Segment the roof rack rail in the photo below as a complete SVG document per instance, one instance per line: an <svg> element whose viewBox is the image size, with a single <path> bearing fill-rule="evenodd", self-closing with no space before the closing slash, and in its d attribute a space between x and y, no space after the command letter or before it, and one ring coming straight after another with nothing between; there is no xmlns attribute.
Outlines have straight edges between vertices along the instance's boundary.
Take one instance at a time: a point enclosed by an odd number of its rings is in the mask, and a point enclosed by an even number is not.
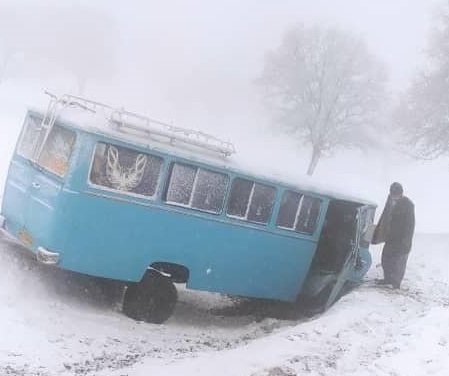
<svg viewBox="0 0 449 376"><path fill-rule="evenodd" d="M84 110L96 113L100 110L104 111L109 125L114 127L114 130L130 133L139 134L167 142L173 145L178 144L182 144L217 153L227 157L236 152L234 145L229 141L222 140L212 135L199 131L175 126L135 113L122 109L117 109L102 103L90 100L82 97L66 94L60 97L46 91L45 93L50 96L50 101L42 123L43 127L52 127L57 118L63 110L69 107L77 107Z"/></svg>

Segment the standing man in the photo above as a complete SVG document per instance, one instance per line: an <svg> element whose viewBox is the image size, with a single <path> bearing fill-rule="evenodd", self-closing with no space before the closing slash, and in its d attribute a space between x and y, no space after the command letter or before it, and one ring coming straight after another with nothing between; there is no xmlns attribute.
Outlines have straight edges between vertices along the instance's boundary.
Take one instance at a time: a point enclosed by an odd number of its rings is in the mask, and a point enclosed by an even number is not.
<svg viewBox="0 0 449 376"><path fill-rule="evenodd" d="M410 250L411 250L415 224L414 205L411 200L403 195L403 186L395 181L390 187L390 193L378 224L373 235L372 244L385 243L382 252L382 265L384 273L384 278L376 281L379 285L391 285L395 289L399 289L403 278Z"/></svg>

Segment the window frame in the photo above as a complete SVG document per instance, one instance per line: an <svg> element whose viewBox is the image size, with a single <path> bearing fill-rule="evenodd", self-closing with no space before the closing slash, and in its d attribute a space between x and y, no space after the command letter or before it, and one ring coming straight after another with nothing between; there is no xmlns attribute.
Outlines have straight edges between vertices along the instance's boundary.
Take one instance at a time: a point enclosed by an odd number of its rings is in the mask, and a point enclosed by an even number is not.
<svg viewBox="0 0 449 376"><path fill-rule="evenodd" d="M75 145L78 139L78 135L76 131L75 131L69 127L64 126L60 124L55 124L48 129L41 146L39 151L37 155L37 159L34 162L41 168L61 178L65 178L70 168L71 161L75 147ZM56 171L48 166L46 166L41 163L41 159L46 146L47 141L50 139L51 132L55 129L55 127L61 128L69 132L73 133L74 138L71 151L69 156L67 159L67 166L63 174L61 174Z"/></svg>
<svg viewBox="0 0 449 376"><path fill-rule="evenodd" d="M276 204L278 191L276 186L269 184L246 178L246 177L235 176L232 180L228 194L228 198L226 204L226 217L239 220L248 223L266 226L268 226L272 220L274 211ZM260 186L266 187L272 189L274 193L273 197L273 201L270 210L269 215L266 222L255 221L248 219L248 217L254 195L256 184ZM241 180L246 181L252 183L251 191L248 199L245 211L245 215L243 217L238 215L230 214L228 212L229 208L229 204L232 196L232 189L233 185L236 180Z"/></svg>
<svg viewBox="0 0 449 376"><path fill-rule="evenodd" d="M290 189L285 189L282 194L280 201L280 205L278 210L275 224L276 228L287 231L294 232L294 233L309 236L313 236L318 229L323 210L323 199L315 196ZM303 203L305 197L311 198L311 199L319 202L319 209L317 217L315 222L313 228L312 232L306 232L297 230L300 214ZM300 198L296 210L295 215L295 219L293 223L292 227L288 227L279 225L278 221L281 210L282 202L283 197L289 192L294 193L300 195Z"/></svg>
<svg viewBox="0 0 449 376"><path fill-rule="evenodd" d="M46 142L47 135L49 132L49 127L43 127L43 121L44 117L36 113L30 112L26 115L19 140L17 144L16 150L16 154L34 163L37 163L40 154L44 143ZM24 143L25 136L28 130L30 118L34 118L40 122L38 126L39 132L38 139L35 144L31 153L31 156L27 156L21 152L23 141ZM41 135L45 135L44 136L41 141L40 146L38 142Z"/></svg>
<svg viewBox="0 0 449 376"><path fill-rule="evenodd" d="M56 122L51 126L44 126L43 124L44 116L40 114L28 111L16 149L15 153L19 156L29 161L39 169L45 171L62 179L66 177L67 173L70 169L72 159L74 150L79 137L79 135L73 128L62 123ZM73 133L74 137L71 151L67 161L67 167L63 174L61 174L40 162L40 161L46 145L51 133L56 127L60 128L66 131ZM30 156L26 156L21 150L24 139L28 129L30 118L38 120L40 124L38 126L39 132L36 143L34 146Z"/></svg>
<svg viewBox="0 0 449 376"><path fill-rule="evenodd" d="M93 149L91 153L91 158L89 166L87 173L87 185L92 188L111 193L121 195L142 199L149 200L156 200L158 196L162 184L161 183L162 178L165 174L165 170L166 158L157 154L150 153L147 151L142 151L129 145L123 145L119 142L114 142L118 140L96 140ZM121 190L116 189L102 185L96 184L91 181L91 174L96 154L96 151L99 144L104 144L107 148L109 144L110 145L130 150L140 154L144 154L151 157L159 158L162 162L159 171L154 193L152 196L135 193L131 191L127 191Z"/></svg>
<svg viewBox="0 0 449 376"><path fill-rule="evenodd" d="M121 195L151 201L156 201L160 204L191 210L195 212L211 214L216 217L221 216L221 221L230 223L234 220L244 226L256 225L274 231L288 231L291 235L314 236L319 228L326 205L326 199L312 194L300 192L285 185L267 180L259 179L235 171L205 164L160 151L148 149L119 139L104 137L100 134L86 132L90 135L96 136L91 144L90 161L85 178L88 187L119 196ZM55 122L51 127L43 125L44 116L37 112L28 111L15 152L19 156L35 164L37 168L41 169L59 178L65 178L74 162L76 144L83 140L75 125L66 124L62 122ZM97 149L100 144L111 145L161 160L153 193L151 196L113 188L94 183L91 179L91 174ZM67 161L68 166L63 175L39 163L42 153L55 126L74 133L74 138L70 155ZM218 211L210 210L193 206L194 199L201 170L222 177L225 185L221 187L220 196L220 207ZM166 196L170 185L172 171L170 166L178 164L196 169L188 204L167 200ZM251 183L251 190L246 205L244 216L228 214L230 200L232 196L232 189L234 182L239 179ZM270 189L273 195L266 221L260 221L248 219L257 186ZM319 208L312 232L296 231L301 209L305 196L318 201ZM292 227L281 226L277 224L284 196L288 191L301 195L295 214L295 219ZM31 121L34 122L35 131L38 135L37 140L29 156L24 155L22 144Z"/></svg>
<svg viewBox="0 0 449 376"><path fill-rule="evenodd" d="M164 194L162 198L163 203L171 206L184 208L199 212L211 214L219 217L223 212L226 206L226 201L229 189L231 178L227 173L207 167L203 167L200 165L178 160L172 160L169 166L166 177ZM218 175L220 175L225 178L225 185L223 192L221 203L219 211L214 211L196 207L192 205L194 198L196 189L198 185L198 177L200 171L204 171ZM195 173L188 204L181 203L176 201L172 201L167 199L168 192L170 188L172 173L175 165L191 168L195 168Z"/></svg>

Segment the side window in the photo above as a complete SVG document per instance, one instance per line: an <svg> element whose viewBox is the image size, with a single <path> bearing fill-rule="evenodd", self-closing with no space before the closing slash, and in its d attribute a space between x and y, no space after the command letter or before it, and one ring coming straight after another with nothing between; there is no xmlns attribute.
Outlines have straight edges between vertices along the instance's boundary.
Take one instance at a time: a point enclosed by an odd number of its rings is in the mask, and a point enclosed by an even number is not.
<svg viewBox="0 0 449 376"><path fill-rule="evenodd" d="M17 153L25 158L35 161L42 167L62 177L66 174L76 139L76 133L59 125L54 125L51 129L46 139L45 138L49 128L42 126L42 118L30 113L26 119L22 136L17 149ZM45 140L45 144L41 147Z"/></svg>
<svg viewBox="0 0 449 376"><path fill-rule="evenodd" d="M227 210L227 215L240 218L249 221L264 224L269 222L275 199L276 191L274 187L257 183L247 180L239 178L236 178L233 182Z"/></svg>
<svg viewBox="0 0 449 376"><path fill-rule="evenodd" d="M195 166L176 163L172 163L171 171L165 199L167 203L213 213L218 213L222 211L224 199L228 184L229 179L227 175Z"/></svg>
<svg viewBox="0 0 449 376"><path fill-rule="evenodd" d="M248 206L254 183L250 181L238 178L233 181L232 185L231 192L228 204L227 213L228 215L233 216L244 218L246 217L247 210Z"/></svg>
<svg viewBox="0 0 449 376"><path fill-rule="evenodd" d="M298 193L291 191L286 191L283 196L281 203L280 208L277 219L277 226L282 228L293 229L295 228L296 219L298 215L298 210L300 202L302 195Z"/></svg>
<svg viewBox="0 0 449 376"><path fill-rule="evenodd" d="M41 127L42 118L29 114L25 121L23 133L17 149L18 154L28 159L34 160L37 156L37 154L45 136L45 129Z"/></svg>
<svg viewBox="0 0 449 376"><path fill-rule="evenodd" d="M321 200L313 197L307 196L303 196L299 211L298 219L295 228L296 232L304 233L312 235L316 227L318 221L321 208Z"/></svg>
<svg viewBox="0 0 449 376"><path fill-rule="evenodd" d="M319 217L321 209L321 199L316 198L291 191L286 191L283 196L277 220L277 226L281 228L292 230L301 233L312 235L315 230Z"/></svg>
<svg viewBox="0 0 449 376"><path fill-rule="evenodd" d="M60 176L64 176L66 174L69 164L76 138L76 133L70 130L54 124L46 140L38 161L38 164L44 168Z"/></svg>
<svg viewBox="0 0 449 376"><path fill-rule="evenodd" d="M260 223L268 223L270 219L272 210L274 204L276 191L273 187L259 184L254 184L253 194L249 208L247 218L250 221Z"/></svg>
<svg viewBox="0 0 449 376"><path fill-rule="evenodd" d="M95 185L129 194L139 195L147 197L153 197L156 193L163 162L162 158L124 147L103 143L98 143L95 148L94 156L89 176L90 183Z"/></svg>
<svg viewBox="0 0 449 376"><path fill-rule="evenodd" d="M227 175L210 171L209 170L199 169L197 173L197 179L192 199L192 207L198 209L218 213L222 210L229 179Z"/></svg>
<svg viewBox="0 0 449 376"><path fill-rule="evenodd" d="M197 167L178 164L176 163L172 165L169 185L167 190L166 199L167 203L183 204L181 205L189 206L190 200L192 193L196 175L197 171Z"/></svg>

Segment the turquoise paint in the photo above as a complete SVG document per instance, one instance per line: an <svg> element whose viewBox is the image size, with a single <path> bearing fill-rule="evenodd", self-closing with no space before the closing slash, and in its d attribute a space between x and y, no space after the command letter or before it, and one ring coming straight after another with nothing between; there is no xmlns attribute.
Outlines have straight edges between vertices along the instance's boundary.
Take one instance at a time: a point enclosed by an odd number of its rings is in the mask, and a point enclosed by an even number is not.
<svg viewBox="0 0 449 376"><path fill-rule="evenodd" d="M224 211L217 215L166 204L161 200L169 164L173 161L193 163L187 159L157 151L153 151L101 135L83 131L73 126L68 126L78 134L67 176L63 179L45 170L39 169L16 153L11 163L5 189L2 211L7 220L7 230L16 237L25 229L34 240L30 248L34 253L39 245L62 256L59 267L91 275L126 281L139 281L153 262L172 262L187 267L191 273L187 284L189 288L243 296L294 301L301 290L311 265L329 201L328 197L310 192L302 192L322 199L321 214L314 234L310 236L276 228L275 223L282 195L286 189L298 190L290 186L240 173L236 171L199 162L192 162L198 166L226 173L232 178L240 177L275 186L277 196L270 222L266 225L255 224L227 217ZM94 147L97 142L108 142L160 156L165 159L157 193L153 199L138 197L100 189L89 184L88 177ZM364 251L360 254L370 263L370 253ZM353 279L364 277L360 271L353 274Z"/></svg>

